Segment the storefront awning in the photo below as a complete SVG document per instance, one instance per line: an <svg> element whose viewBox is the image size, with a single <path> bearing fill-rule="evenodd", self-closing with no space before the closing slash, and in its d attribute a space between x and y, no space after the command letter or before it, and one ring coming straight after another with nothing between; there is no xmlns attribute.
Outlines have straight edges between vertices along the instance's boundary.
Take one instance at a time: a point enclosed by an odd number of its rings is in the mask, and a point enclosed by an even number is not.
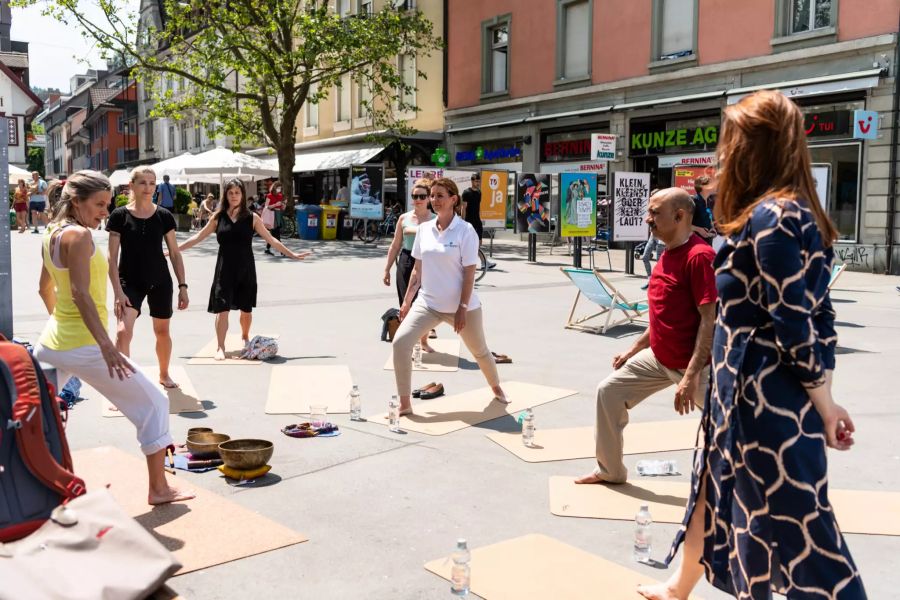
<svg viewBox="0 0 900 600"><path fill-rule="evenodd" d="M734 104L738 102L744 97L756 91L767 89L775 89L792 98L804 96L808 96L839 93L867 89L876 87L883 72L882 68L874 68L869 70L783 82L776 82L760 85L733 89L726 92L728 104Z"/></svg>
<svg viewBox="0 0 900 600"><path fill-rule="evenodd" d="M361 145L352 147L343 146L339 149L315 152L306 152L296 155L293 173L348 168L352 165L366 163L384 150L384 146L378 145ZM277 169L277 158L270 161Z"/></svg>

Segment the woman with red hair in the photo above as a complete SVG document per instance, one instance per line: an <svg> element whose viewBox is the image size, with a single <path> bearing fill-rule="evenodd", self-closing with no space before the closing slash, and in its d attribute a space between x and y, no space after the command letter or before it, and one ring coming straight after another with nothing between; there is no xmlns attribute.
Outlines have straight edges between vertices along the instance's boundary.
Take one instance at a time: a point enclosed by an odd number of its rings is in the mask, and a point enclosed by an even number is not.
<svg viewBox="0 0 900 600"><path fill-rule="evenodd" d="M720 166L718 198L714 208L716 222L727 240L714 261L719 299L712 360L712 381L701 424L704 443L695 456L691 493L682 527L667 558L668 563L684 541L683 561L667 583L639 588L640 595L655 600L686 599L704 571L711 584L738 598L771 598L772 591L794 599L826 598L852 600L867 598L861 579L828 500L826 449L849 450L854 426L847 411L833 401L831 390L836 341L833 312L827 289L834 256L832 244L838 234L817 199L800 108L778 92L765 91L751 95L724 111L718 157Z"/></svg>

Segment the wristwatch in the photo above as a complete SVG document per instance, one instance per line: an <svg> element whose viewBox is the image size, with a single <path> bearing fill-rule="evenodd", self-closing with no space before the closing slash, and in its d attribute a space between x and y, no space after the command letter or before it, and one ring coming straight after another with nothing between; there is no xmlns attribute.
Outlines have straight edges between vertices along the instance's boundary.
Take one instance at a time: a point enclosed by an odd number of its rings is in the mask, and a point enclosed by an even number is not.
<svg viewBox="0 0 900 600"><path fill-rule="evenodd" d="M468 304L460 302L459 305L459 307L468 309Z"/></svg>
<svg viewBox="0 0 900 600"><path fill-rule="evenodd" d="M185 288L183 289L188 289L188 284L184 283L180 283L178 286L179 289Z"/></svg>

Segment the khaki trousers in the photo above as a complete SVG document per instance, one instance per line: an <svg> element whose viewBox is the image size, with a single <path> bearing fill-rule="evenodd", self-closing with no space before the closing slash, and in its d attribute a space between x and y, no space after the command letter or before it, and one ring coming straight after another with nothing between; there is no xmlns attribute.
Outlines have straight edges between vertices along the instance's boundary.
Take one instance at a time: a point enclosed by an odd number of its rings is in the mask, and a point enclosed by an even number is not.
<svg viewBox="0 0 900 600"><path fill-rule="evenodd" d="M442 322L454 326L455 313L441 313L430 309L416 301L400 325L393 340L393 362L398 396L409 396L411 392L412 363L410 359L413 348L422 336ZM499 377L495 361L485 341L482 318L482 307L477 309L468 311L466 317L466 325L459 334L467 348L475 359L491 388L499 385Z"/></svg>
<svg viewBox="0 0 900 600"><path fill-rule="evenodd" d="M651 395L681 381L685 370L671 370L658 361L651 349L647 348L636 354L619 369L612 373L598 385L596 400L596 420L595 439L597 467L594 472L603 480L613 483L625 483L628 473L623 461L623 432L629 421L628 411ZM703 407L709 380L709 366L701 372L695 403L698 408Z"/></svg>

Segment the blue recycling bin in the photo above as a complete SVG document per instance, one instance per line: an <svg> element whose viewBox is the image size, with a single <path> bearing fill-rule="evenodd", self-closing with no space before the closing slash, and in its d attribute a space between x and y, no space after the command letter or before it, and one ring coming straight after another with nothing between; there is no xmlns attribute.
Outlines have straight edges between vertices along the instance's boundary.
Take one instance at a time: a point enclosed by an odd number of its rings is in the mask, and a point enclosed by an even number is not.
<svg viewBox="0 0 900 600"><path fill-rule="evenodd" d="M298 205L295 209L296 220L299 237L304 240L318 240L319 236L322 208L317 205Z"/></svg>

